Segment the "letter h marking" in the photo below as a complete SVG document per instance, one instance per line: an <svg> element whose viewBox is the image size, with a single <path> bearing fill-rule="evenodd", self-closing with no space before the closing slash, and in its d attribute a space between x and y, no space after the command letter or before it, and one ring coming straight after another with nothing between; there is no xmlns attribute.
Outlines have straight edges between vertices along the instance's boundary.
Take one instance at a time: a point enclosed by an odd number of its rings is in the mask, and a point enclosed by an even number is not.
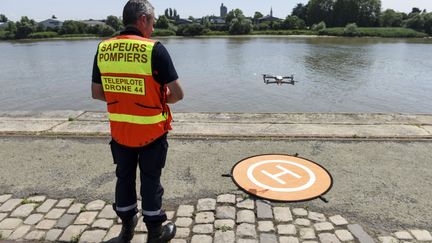
<svg viewBox="0 0 432 243"><path fill-rule="evenodd" d="M278 165L275 167L279 169L283 172L281 172L277 174L271 174L268 172L264 170L261 170L262 173L275 180L279 183L284 185L287 183L279 178L284 175L289 174L293 176L298 179L302 178L301 177L301 176L293 172L292 171L285 168L280 165Z"/></svg>

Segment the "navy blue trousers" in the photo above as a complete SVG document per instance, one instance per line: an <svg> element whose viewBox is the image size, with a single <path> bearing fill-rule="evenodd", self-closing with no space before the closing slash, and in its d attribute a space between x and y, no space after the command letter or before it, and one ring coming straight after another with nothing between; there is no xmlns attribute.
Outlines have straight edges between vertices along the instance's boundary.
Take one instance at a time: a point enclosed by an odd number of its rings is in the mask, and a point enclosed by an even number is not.
<svg viewBox="0 0 432 243"><path fill-rule="evenodd" d="M114 210L121 219L127 219L132 217L138 212L137 207L136 178L136 172L138 165L140 170L140 194L142 198L142 209L143 219L146 224L160 224L167 220L166 214L162 209L162 198L164 190L160 182L161 173L166 161L166 157L168 148L167 136L166 134L149 144L143 147L135 148L124 146L112 140L110 144L114 162L116 165L116 175L117 179L115 193L115 201Z"/></svg>

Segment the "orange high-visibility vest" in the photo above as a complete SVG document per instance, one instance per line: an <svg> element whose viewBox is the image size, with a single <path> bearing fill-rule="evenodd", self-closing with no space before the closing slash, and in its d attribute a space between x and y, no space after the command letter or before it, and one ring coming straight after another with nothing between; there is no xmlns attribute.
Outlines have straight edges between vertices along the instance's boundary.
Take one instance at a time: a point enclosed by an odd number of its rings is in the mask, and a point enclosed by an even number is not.
<svg viewBox="0 0 432 243"><path fill-rule="evenodd" d="M106 99L109 116L112 138L120 144L131 147L139 147L150 143L164 134L171 130L170 123L172 119L169 107L166 103L166 93L167 89L166 85L161 85L153 79L152 70L152 52L156 42L152 40L133 35L123 35L100 42L98 49L97 63L101 73L102 85Z"/></svg>

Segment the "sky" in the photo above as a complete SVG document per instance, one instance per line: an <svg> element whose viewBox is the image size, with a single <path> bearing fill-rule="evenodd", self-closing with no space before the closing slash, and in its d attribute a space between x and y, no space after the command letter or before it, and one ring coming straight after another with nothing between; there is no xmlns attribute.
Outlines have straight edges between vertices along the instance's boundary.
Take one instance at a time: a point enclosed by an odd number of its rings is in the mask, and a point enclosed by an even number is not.
<svg viewBox="0 0 432 243"><path fill-rule="evenodd" d="M121 16L123 7L127 0L0 0L0 14L3 14L11 20L15 21L19 20L21 16L27 16L38 21L44 20L54 15L61 20L105 19L109 15ZM228 10L238 8L242 10L246 16L252 16L257 10L265 15L269 14L271 6L273 10L274 17L284 18L289 15L297 3L307 3L309 0L268 0L264 1L258 0L207 0L203 1L195 0L149 0L155 8L156 15L161 15L167 7L175 8L182 18L187 18L191 16L198 18L207 15L214 15L219 16L221 3L227 6ZM432 11L432 0L381 0L383 10L389 8L403 12L410 12L413 7L417 7L421 9L427 9L428 13Z"/></svg>

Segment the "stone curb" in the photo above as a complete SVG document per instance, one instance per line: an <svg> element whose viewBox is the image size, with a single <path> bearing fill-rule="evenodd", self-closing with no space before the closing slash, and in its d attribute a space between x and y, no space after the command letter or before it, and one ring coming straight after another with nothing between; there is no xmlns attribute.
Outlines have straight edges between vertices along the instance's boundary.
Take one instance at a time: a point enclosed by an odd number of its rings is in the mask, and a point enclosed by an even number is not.
<svg viewBox="0 0 432 243"><path fill-rule="evenodd" d="M335 113L174 113L173 129L169 135L173 138L205 138L236 139L383 139L428 140L432 139L432 115L424 114ZM92 136L109 136L109 125L106 112L74 111L51 111L49 112L0 112L0 136L67 136L71 137Z"/></svg>
<svg viewBox="0 0 432 243"><path fill-rule="evenodd" d="M369 235L372 229L368 229L355 222L348 222L342 215L331 215L304 208L294 208L252 198L240 191L236 191L226 194L220 195L215 198L200 198L195 205L179 205L176 210L167 212L168 220L175 223L178 228L176 237L170 243L182 243L186 242L197 243L225 243L258 242L269 243L320 242L324 243L355 242L365 243L370 242L432 242L432 236L430 231L422 229L402 229L398 231L380 235ZM10 242L17 241L76 242L100 242L107 241L117 236L122 225L109 204L99 199L85 204L70 198L64 199L48 199L44 196L38 196L25 199L14 198L11 194L0 195L0 241L5 240ZM133 242L145 242L147 230L140 217ZM32 205L33 209L28 212L26 205Z"/></svg>

